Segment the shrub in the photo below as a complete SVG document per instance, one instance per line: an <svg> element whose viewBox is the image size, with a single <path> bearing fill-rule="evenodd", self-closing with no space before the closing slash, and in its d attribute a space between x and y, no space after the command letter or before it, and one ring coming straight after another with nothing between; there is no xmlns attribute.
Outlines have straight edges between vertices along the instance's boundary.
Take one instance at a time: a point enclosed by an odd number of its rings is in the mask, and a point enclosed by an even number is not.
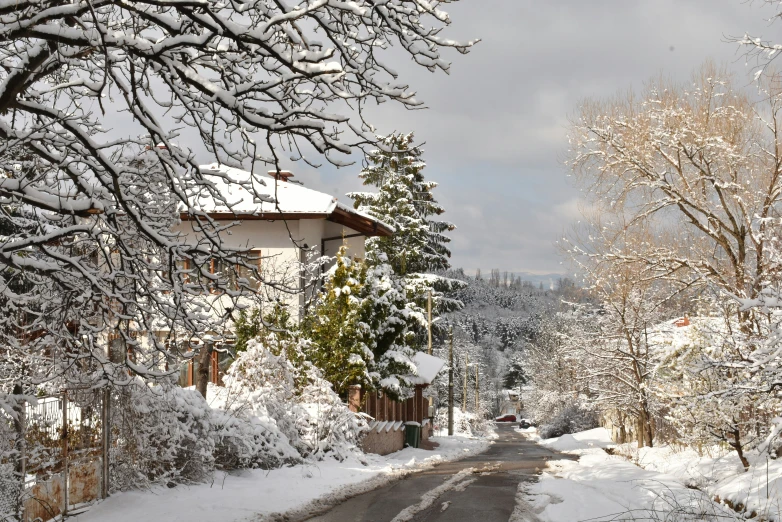
<svg viewBox="0 0 782 522"><path fill-rule="evenodd" d="M112 436L116 443L112 446L111 461L112 490L120 490L162 484L192 483L204 480L216 469L225 470L244 468L272 469L306 459L321 460L329 456L340 460L358 452L357 443L366 426L363 418L349 411L319 370L301 357L301 341L272 334L260 341L251 339L229 370L223 388L210 384L207 392L211 405L193 388L185 389L167 383L149 387L138 379L115 392L112 403Z"/></svg>
<svg viewBox="0 0 782 522"><path fill-rule="evenodd" d="M226 376L226 399L221 407L245 417L254 417L268 423L269 431L278 430L278 444L289 443L299 457L320 460L327 456L332 456L340 460L357 451L356 445L361 434L366 428L366 423L343 403L319 369L303 359L302 349L306 347L307 341L281 337L271 332L262 341L250 340L245 351L241 353Z"/></svg>
<svg viewBox="0 0 782 522"><path fill-rule="evenodd" d="M569 403L548 423L542 426L539 431L540 437L544 439L558 437L567 434L575 433L595 428L599 426L599 419L596 412L577 403Z"/></svg>
<svg viewBox="0 0 782 522"><path fill-rule="evenodd" d="M146 487L158 483L169 484L197 482L203 480L211 473L214 463L213 455L214 443L211 433L210 409L200 394L193 389L184 389L171 384L164 384L150 387L138 379L116 391L112 401L112 429L115 442L111 450L111 473L113 490L122 490L138 487Z"/></svg>

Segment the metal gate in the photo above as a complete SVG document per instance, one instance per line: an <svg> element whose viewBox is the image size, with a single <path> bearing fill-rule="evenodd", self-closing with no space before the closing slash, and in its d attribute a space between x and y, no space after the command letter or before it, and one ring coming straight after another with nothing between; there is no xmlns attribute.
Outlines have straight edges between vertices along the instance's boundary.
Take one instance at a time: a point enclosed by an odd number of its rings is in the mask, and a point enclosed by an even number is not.
<svg viewBox="0 0 782 522"><path fill-rule="evenodd" d="M80 508L99 498L106 498L108 491L108 443L109 395L107 390L83 389L67 389L56 395L38 398L37 403L25 403L22 423L24 434L24 443L22 452L23 486L19 500L22 510L22 522L31 522L37 518L45 521L62 514L73 514Z"/></svg>

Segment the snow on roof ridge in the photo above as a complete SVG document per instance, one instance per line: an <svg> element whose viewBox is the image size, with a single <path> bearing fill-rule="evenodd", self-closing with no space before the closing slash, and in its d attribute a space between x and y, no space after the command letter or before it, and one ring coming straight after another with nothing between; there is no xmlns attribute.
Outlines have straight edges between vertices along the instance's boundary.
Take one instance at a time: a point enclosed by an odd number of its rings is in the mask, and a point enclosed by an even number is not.
<svg viewBox="0 0 782 522"><path fill-rule="evenodd" d="M293 183L278 180L266 174L254 174L248 171L224 165L211 164L199 166L199 170L214 184L228 204L216 203L213 198L200 195L195 198L200 209L207 212L232 212L236 214L284 213L298 213L331 214L338 205L337 197ZM233 178L231 183L220 177L213 178L209 175L219 175ZM245 186L252 186L255 194L251 193ZM260 199L256 196L267 196L270 200Z"/></svg>

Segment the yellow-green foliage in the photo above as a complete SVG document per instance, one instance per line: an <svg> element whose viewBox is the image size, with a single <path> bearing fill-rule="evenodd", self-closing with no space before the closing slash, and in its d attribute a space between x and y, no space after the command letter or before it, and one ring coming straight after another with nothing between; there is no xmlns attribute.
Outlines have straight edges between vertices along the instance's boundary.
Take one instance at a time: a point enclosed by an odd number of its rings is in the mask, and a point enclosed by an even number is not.
<svg viewBox="0 0 782 522"><path fill-rule="evenodd" d="M365 383L369 381L368 364L372 362L373 355L367 343L370 334L362 324L364 303L359 299L365 279L367 268L365 264L351 260L345 254L343 246L338 255L336 269L324 287L321 299L313 315L304 323L307 336L313 344L309 359L323 371L325 378L333 384L336 392L342 396L351 384Z"/></svg>
<svg viewBox="0 0 782 522"><path fill-rule="evenodd" d="M303 335L313 343L307 357L323 371L325 378L333 384L335 391L344 396L349 385L360 384L369 388L381 387L393 396L402 393L404 376L411 374L408 321L421 319L409 308L404 290L393 276L389 265L371 266L346 256L344 246L337 255L337 263L323 290L320 302L303 324Z"/></svg>

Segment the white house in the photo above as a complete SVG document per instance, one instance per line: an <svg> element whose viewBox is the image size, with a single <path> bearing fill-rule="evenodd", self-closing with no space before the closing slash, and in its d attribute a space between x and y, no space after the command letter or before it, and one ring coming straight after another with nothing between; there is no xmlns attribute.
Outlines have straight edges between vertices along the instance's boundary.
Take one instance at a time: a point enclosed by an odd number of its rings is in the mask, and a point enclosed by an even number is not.
<svg viewBox="0 0 782 522"><path fill-rule="evenodd" d="M300 310L305 298L303 290L309 281L300 275L302 262L315 257L335 255L344 242L347 246L349 255L361 258L365 254L364 243L367 237L392 235L393 231L389 226L340 202L334 196L307 188L290 180L293 175L289 172L270 171L267 176L258 176L239 169L217 165L200 166L202 174L214 184L224 201L218 202L213 198L200 195L192 202L194 207L217 222L238 223L220 235L225 247L250 250L259 261L259 268L265 280L286 280L286 286L295 291L280 298L292 307L292 316L296 316L294 309ZM183 243L199 241L197 225L188 213L181 212L181 223L173 230L181 234ZM222 311L221 301L230 302L223 295L210 296L218 314ZM259 290L263 296L263 286L258 282ZM220 268L212 266L209 270L216 271Z"/></svg>
<svg viewBox="0 0 782 522"><path fill-rule="evenodd" d="M521 415L521 401L520 392L517 390L503 389L500 394L499 415Z"/></svg>

